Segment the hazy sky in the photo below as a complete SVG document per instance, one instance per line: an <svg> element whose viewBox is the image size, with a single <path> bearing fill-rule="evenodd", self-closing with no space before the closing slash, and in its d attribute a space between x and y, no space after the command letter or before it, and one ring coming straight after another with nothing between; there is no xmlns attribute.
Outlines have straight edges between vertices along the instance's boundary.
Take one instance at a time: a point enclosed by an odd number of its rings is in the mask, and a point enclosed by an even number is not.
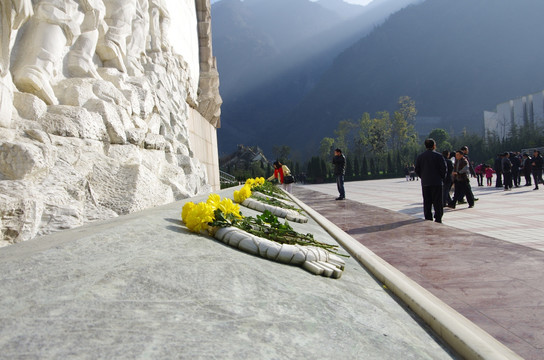
<svg viewBox="0 0 544 360"><path fill-rule="evenodd" d="M344 2L355 4L365 5L369 3L374 0L344 0Z"/></svg>

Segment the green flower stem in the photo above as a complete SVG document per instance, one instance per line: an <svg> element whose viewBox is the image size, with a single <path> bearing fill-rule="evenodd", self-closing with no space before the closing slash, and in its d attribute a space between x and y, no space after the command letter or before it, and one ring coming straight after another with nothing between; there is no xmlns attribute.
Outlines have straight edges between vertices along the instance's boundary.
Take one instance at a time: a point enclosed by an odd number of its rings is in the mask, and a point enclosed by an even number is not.
<svg viewBox="0 0 544 360"><path fill-rule="evenodd" d="M326 250L333 254L345 257L349 256L338 253L338 245L333 245L320 242L314 239L313 234L301 234L297 232L291 227L287 221L282 224L275 215L273 215L270 211L266 211L261 215L254 217L245 217L241 219L237 219L234 215L228 214L225 216L221 210L217 209L215 212L215 220L208 225L218 227L226 227L233 226L257 236L283 244L306 246L315 246Z"/></svg>

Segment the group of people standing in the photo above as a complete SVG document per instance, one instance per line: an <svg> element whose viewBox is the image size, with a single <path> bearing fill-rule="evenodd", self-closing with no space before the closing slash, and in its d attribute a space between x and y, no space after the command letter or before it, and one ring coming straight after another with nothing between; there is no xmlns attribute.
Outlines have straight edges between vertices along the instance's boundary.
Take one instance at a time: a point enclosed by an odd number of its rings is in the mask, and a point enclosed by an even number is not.
<svg viewBox="0 0 544 360"><path fill-rule="evenodd" d="M418 156L415 165L415 172L421 179L424 207L424 215L426 220L433 220L432 211L434 207L434 221L441 223L442 219L444 206L455 209L457 203L461 203L465 197L470 209L478 199L474 197L470 183L470 177L477 177L479 186L483 186L483 177L486 177L488 186L492 186L492 179L494 172L497 178L496 187L504 187L506 191L511 190L513 186L517 187L521 186L521 174L525 177L525 186L531 186L531 179L534 183L534 190L539 190L539 184L543 184L542 175L544 161L538 149L533 151L533 155L507 152L497 155L493 168L486 164L480 164L474 168L468 156L469 150L466 145L452 154L446 150L441 153L436 152L436 142L432 139L426 139L425 143L426 151ZM454 185L454 195L451 199L450 192Z"/></svg>
<svg viewBox="0 0 544 360"><path fill-rule="evenodd" d="M444 211L444 206L451 208L455 208L456 204L466 197L470 209L474 206L476 199L473 194L470 184L470 175L476 175L468 157L469 149L465 146L455 152L453 156L450 151L445 151L441 154L436 151L436 142L432 139L426 139L425 142L426 151L419 155L416 160L415 168L415 172L421 179L424 207L424 215L426 220L433 220L433 215L432 211L434 207L434 220L441 224ZM455 186L454 197L451 199L450 192L452 186ZM455 163L451 160L454 155Z"/></svg>
<svg viewBox="0 0 544 360"><path fill-rule="evenodd" d="M532 156L527 153L522 154L511 152L505 152L497 155L494 162L494 169L486 164L480 164L475 168L479 186L483 186L483 175L485 174L488 186L492 186L492 174L496 173L496 187L504 187L505 192L512 189L512 187L520 187L522 175L525 179L525 186L531 186L534 182L534 190L539 190L539 184L543 183L542 177L543 165L543 158L538 150L534 150Z"/></svg>

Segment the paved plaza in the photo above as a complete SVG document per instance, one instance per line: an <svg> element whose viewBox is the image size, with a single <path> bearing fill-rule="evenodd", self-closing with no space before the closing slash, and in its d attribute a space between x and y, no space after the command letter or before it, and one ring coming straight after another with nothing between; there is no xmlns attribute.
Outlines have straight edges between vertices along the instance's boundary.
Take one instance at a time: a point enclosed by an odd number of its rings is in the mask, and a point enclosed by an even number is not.
<svg viewBox="0 0 544 360"><path fill-rule="evenodd" d="M294 192L297 197L327 218L368 248L527 360L539 360L544 358L544 242L543 238L544 202L544 190L535 191L528 187L516 188L510 191L488 187L472 186L478 200L472 210L466 205L458 205L455 210L447 209L442 224L423 220L421 187L419 181L410 182L404 179L346 182L346 201L334 201L338 193L334 184L296 186Z"/></svg>
<svg viewBox="0 0 544 360"><path fill-rule="evenodd" d="M453 209L446 208L443 221L446 225L544 251L544 185L538 190L533 190L533 186L514 188L510 191L505 191L501 188L491 187L478 187L476 181L472 179L472 187L475 197L479 199L476 203L474 208L468 210L468 205L462 204ZM419 181L407 181L403 179L387 179L346 183L346 195L348 199L406 214L419 218L424 218L423 214L421 186ZM308 189L313 190L337 196L336 184L324 184L322 185L304 185Z"/></svg>

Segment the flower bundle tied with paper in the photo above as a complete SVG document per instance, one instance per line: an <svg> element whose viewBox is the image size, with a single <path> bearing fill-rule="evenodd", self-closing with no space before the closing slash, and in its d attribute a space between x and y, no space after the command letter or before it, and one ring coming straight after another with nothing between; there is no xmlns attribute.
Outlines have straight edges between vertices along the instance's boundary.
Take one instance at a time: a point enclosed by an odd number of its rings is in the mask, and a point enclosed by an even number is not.
<svg viewBox="0 0 544 360"><path fill-rule="evenodd" d="M227 198L222 199L216 194L211 194L206 202L196 204L189 202L183 206L182 219L189 230L198 233L206 232L223 242L240 250L272 260L283 263L301 266L312 273L329 277L337 278L341 276L345 263L338 251L338 246L316 241L312 234L302 234L295 231L286 220L283 224L274 214L268 211L254 217L244 217L240 212L240 207Z"/></svg>

